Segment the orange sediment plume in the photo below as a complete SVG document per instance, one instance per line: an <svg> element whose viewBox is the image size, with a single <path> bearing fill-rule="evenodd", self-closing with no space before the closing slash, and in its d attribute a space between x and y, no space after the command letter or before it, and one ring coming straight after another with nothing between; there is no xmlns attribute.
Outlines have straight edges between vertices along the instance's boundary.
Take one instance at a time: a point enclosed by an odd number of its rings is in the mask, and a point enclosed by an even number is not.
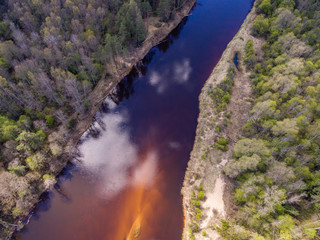
<svg viewBox="0 0 320 240"><path fill-rule="evenodd" d="M141 226L142 214L139 214L138 217L137 217L132 225L130 230L127 236L126 240L134 240L139 238L141 234Z"/></svg>
<svg viewBox="0 0 320 240"><path fill-rule="evenodd" d="M133 172L133 177L132 186L123 193L123 200L121 204L122 205L121 209L115 218L117 222L117 229L114 235L114 239L125 240L142 240L151 238L152 233L152 229L153 207L160 203L162 196L160 192L157 188L157 182L161 179L161 174L157 173L156 168L156 154L151 153L146 155L146 156L139 165Z"/></svg>

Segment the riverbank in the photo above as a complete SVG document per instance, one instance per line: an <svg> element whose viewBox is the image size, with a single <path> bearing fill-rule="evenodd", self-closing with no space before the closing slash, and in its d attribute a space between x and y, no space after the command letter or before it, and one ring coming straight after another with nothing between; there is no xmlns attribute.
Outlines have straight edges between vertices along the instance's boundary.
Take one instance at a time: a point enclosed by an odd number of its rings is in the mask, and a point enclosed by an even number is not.
<svg viewBox="0 0 320 240"><path fill-rule="evenodd" d="M262 40L254 38L251 34L251 27L256 15L254 6L246 18L240 29L233 39L228 45L221 58L203 87L199 99L199 105L200 111L199 115L195 141L186 172L182 190L185 220L182 240L193 239L217 239L221 238L214 227L221 224L220 219L227 219L230 212L232 185L221 171L233 154L233 147L236 141L241 138L242 127L249 117L248 115L252 105L252 99L251 86L249 76L250 71L247 70L243 61L245 54L245 46L248 40L253 40L255 48L257 54L262 44ZM222 83L227 76L229 67L234 68L234 84L231 90L229 103L223 111L215 109L213 99L210 93ZM230 143L220 151L217 143L222 140ZM236 52L238 57L238 63L236 67L234 60ZM257 59L261 58L258 53Z"/></svg>
<svg viewBox="0 0 320 240"><path fill-rule="evenodd" d="M73 117L77 123L71 134L66 137L67 133L65 128L55 129L56 135L56 140L66 140L63 157L60 158L54 161L50 161L50 169L53 175L59 175L67 163L73 156L77 145L84 132L90 127L94 120L94 116L99 109L103 101L102 101L126 75L128 75L134 66L147 55L151 48L155 46L165 39L171 31L177 27L184 17L188 15L195 2L194 0L188 0L183 4L183 8L178 12L173 15L172 20L167 23L162 23L156 18L152 18L152 22L146 39L143 43L141 47L137 49L126 58L122 65L123 67L114 72L111 76L107 76L102 81L101 79L95 88L91 93L89 97L92 106L88 112L84 115L74 115ZM9 226L6 225L3 231L6 231L4 239L10 239L13 232L17 229L21 229L25 223L21 221L26 218L33 207L31 208L39 199L40 195L54 185L42 187L42 183L39 187L39 192L33 193L33 197L29 202L25 204L26 208L22 210L21 214L17 221ZM41 182L43 176L38 176ZM49 141L53 141L51 138Z"/></svg>
<svg viewBox="0 0 320 240"><path fill-rule="evenodd" d="M67 144L66 151L67 153L72 154L81 137L85 131L89 128L93 121L93 118L103 102L102 99L106 98L112 91L117 84L129 74L136 64L144 58L152 48L162 42L180 23L189 13L197 0L186 0L181 10L175 13L171 21L164 23L160 23L159 19L154 19L155 23L151 26L149 26L148 36L141 46L134 52L130 54L130 58L126 59L125 65L122 69L118 69L113 75L108 77L106 76L104 80L99 81L97 85L94 90L90 94L89 98L92 105L90 111L84 115L78 117L79 121L70 139Z"/></svg>

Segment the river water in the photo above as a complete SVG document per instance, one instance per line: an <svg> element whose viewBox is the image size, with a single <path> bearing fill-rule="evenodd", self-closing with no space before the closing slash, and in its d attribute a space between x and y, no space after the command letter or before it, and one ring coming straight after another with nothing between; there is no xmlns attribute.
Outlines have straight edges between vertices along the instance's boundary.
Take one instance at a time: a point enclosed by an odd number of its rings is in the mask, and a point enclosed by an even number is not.
<svg viewBox="0 0 320 240"><path fill-rule="evenodd" d="M138 70L134 71L119 84L112 95L106 101L102 109L97 115L98 120L92 128L91 134L87 131L79 146L81 157L72 165L68 166L58 180L59 188L48 193L44 201L38 204L29 224L16 237L25 240L127 240L131 239L150 240L176 240L181 239L183 223L182 200L180 192L187 164L194 140L198 111L198 98L201 88L219 59L228 43L237 32L251 7L253 0L199 0L189 16L170 35L162 44L153 48L143 61Z"/></svg>

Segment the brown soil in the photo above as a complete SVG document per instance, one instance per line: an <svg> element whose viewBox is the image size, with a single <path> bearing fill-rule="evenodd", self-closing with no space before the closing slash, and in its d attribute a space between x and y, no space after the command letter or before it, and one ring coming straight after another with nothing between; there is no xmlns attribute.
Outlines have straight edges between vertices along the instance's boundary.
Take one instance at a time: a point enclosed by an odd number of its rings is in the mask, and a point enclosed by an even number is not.
<svg viewBox="0 0 320 240"><path fill-rule="evenodd" d="M232 155L235 142L241 139L242 127L249 118L249 112L251 108L251 88L249 76L250 73L244 65L243 60L245 45L249 39L253 41L256 52L260 52L262 41L251 36L250 31L252 23L255 17L255 8L253 8L247 17L238 33L228 45L221 58L203 87L201 94L199 98L200 104L200 111L196 133L196 137L187 170L185 176L184 185L182 190L185 219L184 229L182 239L185 240L190 239L188 229L195 218L192 204L190 200L191 193L196 192L200 184L202 184L206 196L200 207L202 214L201 219L196 221L199 226L199 231L194 234L194 239L220 239L219 234L214 230L214 226L220 223L220 220L228 217L229 211L231 204L231 196L232 184L226 184L226 178L221 171ZM230 101L225 112L217 114L215 113L212 100L208 93L209 87L214 87L222 81L226 76L228 67L233 64L234 53L238 53L239 62L235 77ZM228 151L224 152L218 150L213 147L216 137L221 135L226 136L230 139L228 146ZM231 113L229 125L223 128L222 132L218 133L215 126L221 125L225 119L226 111ZM202 235L203 231L207 232L207 236Z"/></svg>

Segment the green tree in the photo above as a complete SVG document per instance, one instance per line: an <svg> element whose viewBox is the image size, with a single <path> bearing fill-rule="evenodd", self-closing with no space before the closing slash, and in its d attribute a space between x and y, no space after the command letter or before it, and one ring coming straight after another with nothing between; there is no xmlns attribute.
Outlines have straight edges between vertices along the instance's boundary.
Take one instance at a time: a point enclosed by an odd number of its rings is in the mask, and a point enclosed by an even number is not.
<svg viewBox="0 0 320 240"><path fill-rule="evenodd" d="M270 26L269 19L264 17L263 15L258 15L254 21L253 24L252 28L252 32L254 36L261 37L266 36L266 35L270 30Z"/></svg>
<svg viewBox="0 0 320 240"><path fill-rule="evenodd" d="M262 0L261 4L259 5L257 9L259 14L261 13L267 15L267 16L271 14L272 10L271 5L271 1L269 0Z"/></svg>
<svg viewBox="0 0 320 240"><path fill-rule="evenodd" d="M35 133L32 132L22 131L19 135L16 140L20 143L17 147L18 152L19 151L24 150L35 150L42 146L46 137L45 133L41 130L40 130Z"/></svg>
<svg viewBox="0 0 320 240"><path fill-rule="evenodd" d="M150 3L147 1L142 1L140 4L140 8L142 17L143 19L148 18L150 17L152 13L152 9Z"/></svg>
<svg viewBox="0 0 320 240"><path fill-rule="evenodd" d="M15 121L8 118L4 116L0 116L0 142L4 142L10 140L15 139L18 135L20 131L20 129L18 125Z"/></svg>
<svg viewBox="0 0 320 240"><path fill-rule="evenodd" d="M9 26L7 22L1 21L0 24L0 39L4 40L8 40L11 39L11 32Z"/></svg>
<svg viewBox="0 0 320 240"><path fill-rule="evenodd" d="M160 0L159 6L157 10L159 16L161 20L161 21L166 22L170 20L173 6L172 0Z"/></svg>
<svg viewBox="0 0 320 240"><path fill-rule="evenodd" d="M256 62L256 58L253 46L253 42L250 40L249 40L246 45L245 50L246 55L244 61L249 68L252 69L254 66Z"/></svg>
<svg viewBox="0 0 320 240"><path fill-rule="evenodd" d="M271 154L270 150L268 148L263 140L259 139L250 139L246 138L238 141L234 147L234 154L236 158L241 158L242 156L246 156L250 157L254 155L255 154L264 159L268 158Z"/></svg>
<svg viewBox="0 0 320 240"><path fill-rule="evenodd" d="M45 165L45 157L44 155L40 153L37 153L33 155L28 157L25 161L28 167L33 171L38 171L42 169Z"/></svg>
<svg viewBox="0 0 320 240"><path fill-rule="evenodd" d="M203 200L205 195L204 192L205 191L199 191L198 195L198 199Z"/></svg>
<svg viewBox="0 0 320 240"><path fill-rule="evenodd" d="M10 62L6 59L4 58L0 58L0 66L3 70L8 71L9 71L10 66L11 66Z"/></svg>
<svg viewBox="0 0 320 240"><path fill-rule="evenodd" d="M51 128L54 126L55 122L55 118L54 117L50 115L46 115L45 117L48 127Z"/></svg>
<svg viewBox="0 0 320 240"><path fill-rule="evenodd" d="M271 130L274 135L277 136L284 136L288 138L288 140L295 140L297 137L299 130L296 119L285 119L282 121L277 121L275 125L273 126Z"/></svg>
<svg viewBox="0 0 320 240"><path fill-rule="evenodd" d="M247 171L255 171L257 168L261 160L261 158L256 154L251 155L253 156L243 156L236 160L233 159L229 161L224 170L225 170L225 173L230 177L234 178Z"/></svg>
<svg viewBox="0 0 320 240"><path fill-rule="evenodd" d="M119 22L120 23L119 34L121 38L122 43L126 45L128 45L132 42L134 42L136 46L139 46L144 40L147 34L144 23L141 16L140 11L137 6L136 4L127 4L129 5L124 5L117 16L117 22Z"/></svg>
<svg viewBox="0 0 320 240"><path fill-rule="evenodd" d="M286 8L290 10L293 10L296 4L294 0L282 0L279 6L279 8Z"/></svg>

